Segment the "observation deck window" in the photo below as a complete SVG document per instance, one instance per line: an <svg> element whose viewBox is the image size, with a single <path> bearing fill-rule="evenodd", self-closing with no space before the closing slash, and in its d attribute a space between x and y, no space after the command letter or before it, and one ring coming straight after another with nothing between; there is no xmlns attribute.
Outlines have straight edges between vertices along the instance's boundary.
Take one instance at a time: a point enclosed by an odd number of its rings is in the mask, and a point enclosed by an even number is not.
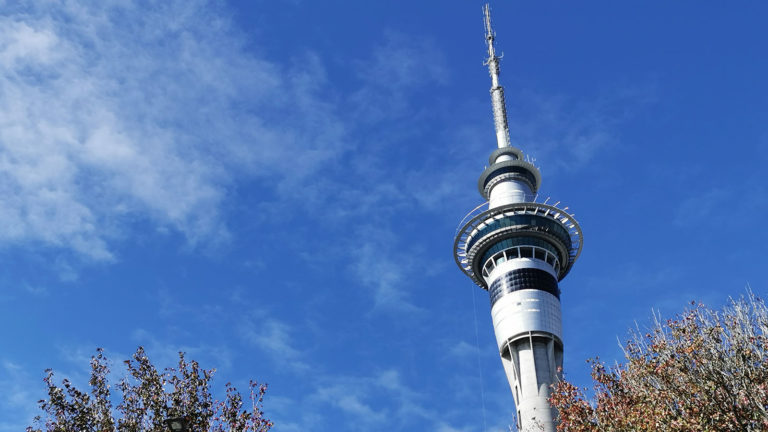
<svg viewBox="0 0 768 432"><path fill-rule="evenodd" d="M466 248L468 250L481 238L488 234L501 228L517 226L534 226L539 227L558 238L566 247L571 246L571 239L567 230L558 222L540 215L520 214L514 215L506 215L483 223L478 226L477 231L473 233L467 243Z"/></svg>
<svg viewBox="0 0 768 432"><path fill-rule="evenodd" d="M519 251L515 246L533 246L545 249L556 257L560 257L558 250L549 242L541 238L529 236L517 236L497 242L482 255L481 262L485 262L492 256L501 251L507 250L506 255L508 259L520 258Z"/></svg>
<svg viewBox="0 0 768 432"><path fill-rule="evenodd" d="M495 265L493 260L491 259L486 262L484 266L484 272L490 275L491 272L495 269Z"/></svg>
<svg viewBox="0 0 768 432"><path fill-rule="evenodd" d="M489 278L495 267L506 261L521 258L527 258L539 260L548 263L554 270L556 275L559 273L560 265L557 255L546 249L536 246L512 246L489 257L485 262L483 266L482 273L485 278Z"/></svg>

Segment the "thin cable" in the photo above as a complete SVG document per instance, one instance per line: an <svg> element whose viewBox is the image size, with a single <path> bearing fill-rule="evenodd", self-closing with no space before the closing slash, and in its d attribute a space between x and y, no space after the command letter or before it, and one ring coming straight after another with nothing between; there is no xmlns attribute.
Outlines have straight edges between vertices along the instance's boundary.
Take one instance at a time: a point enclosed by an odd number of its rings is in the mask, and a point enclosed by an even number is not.
<svg viewBox="0 0 768 432"><path fill-rule="evenodd" d="M481 405L482 407L483 432L487 431L486 418L486 410L485 403L482 367L480 353L478 324L476 307L475 294L475 290L471 288L472 294L473 311L474 317L474 322L476 341L476 346L478 369L480 380Z"/></svg>

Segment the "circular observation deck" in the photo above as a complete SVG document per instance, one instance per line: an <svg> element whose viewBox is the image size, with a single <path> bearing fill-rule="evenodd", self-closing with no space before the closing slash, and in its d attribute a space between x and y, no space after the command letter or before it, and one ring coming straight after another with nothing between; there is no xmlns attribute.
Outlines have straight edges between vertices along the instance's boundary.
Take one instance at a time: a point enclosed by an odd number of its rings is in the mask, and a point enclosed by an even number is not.
<svg viewBox="0 0 768 432"><path fill-rule="evenodd" d="M511 204L482 211L488 203L483 204L472 211L463 220L464 225L458 229L454 244L454 258L459 268L479 286L487 290L488 284L485 278L489 273L489 267L500 259L528 258L545 262L554 269L558 281L563 279L568 273L581 252L583 235L580 226L573 217L564 210L549 204L529 202Z"/></svg>

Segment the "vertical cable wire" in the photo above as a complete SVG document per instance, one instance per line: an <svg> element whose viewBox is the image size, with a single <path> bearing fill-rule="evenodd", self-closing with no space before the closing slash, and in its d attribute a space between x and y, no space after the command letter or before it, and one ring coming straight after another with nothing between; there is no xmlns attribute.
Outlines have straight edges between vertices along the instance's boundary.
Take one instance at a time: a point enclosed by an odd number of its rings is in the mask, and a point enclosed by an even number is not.
<svg viewBox="0 0 768 432"><path fill-rule="evenodd" d="M484 382L482 370L482 366L480 353L479 338L478 323L476 307L475 293L475 289L471 289L472 293L472 298L474 321L476 345L477 360L478 368L478 372L480 380L480 385L481 401L483 425L483 432L487 432L486 416L486 412L484 392Z"/></svg>

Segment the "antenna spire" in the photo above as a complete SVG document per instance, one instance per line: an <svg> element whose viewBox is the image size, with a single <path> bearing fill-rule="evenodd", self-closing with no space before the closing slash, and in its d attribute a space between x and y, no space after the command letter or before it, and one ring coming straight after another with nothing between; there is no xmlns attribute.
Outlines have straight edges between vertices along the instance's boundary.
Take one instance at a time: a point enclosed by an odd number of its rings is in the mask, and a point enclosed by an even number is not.
<svg viewBox="0 0 768 432"><path fill-rule="evenodd" d="M483 9L484 13L484 22L486 43L488 48L488 57L485 62L488 67L492 82L492 86L490 90L492 103L497 144L499 148L511 147L503 87L499 83L500 68L499 63L500 57L495 54L495 32L493 31L489 5L486 3Z"/></svg>

